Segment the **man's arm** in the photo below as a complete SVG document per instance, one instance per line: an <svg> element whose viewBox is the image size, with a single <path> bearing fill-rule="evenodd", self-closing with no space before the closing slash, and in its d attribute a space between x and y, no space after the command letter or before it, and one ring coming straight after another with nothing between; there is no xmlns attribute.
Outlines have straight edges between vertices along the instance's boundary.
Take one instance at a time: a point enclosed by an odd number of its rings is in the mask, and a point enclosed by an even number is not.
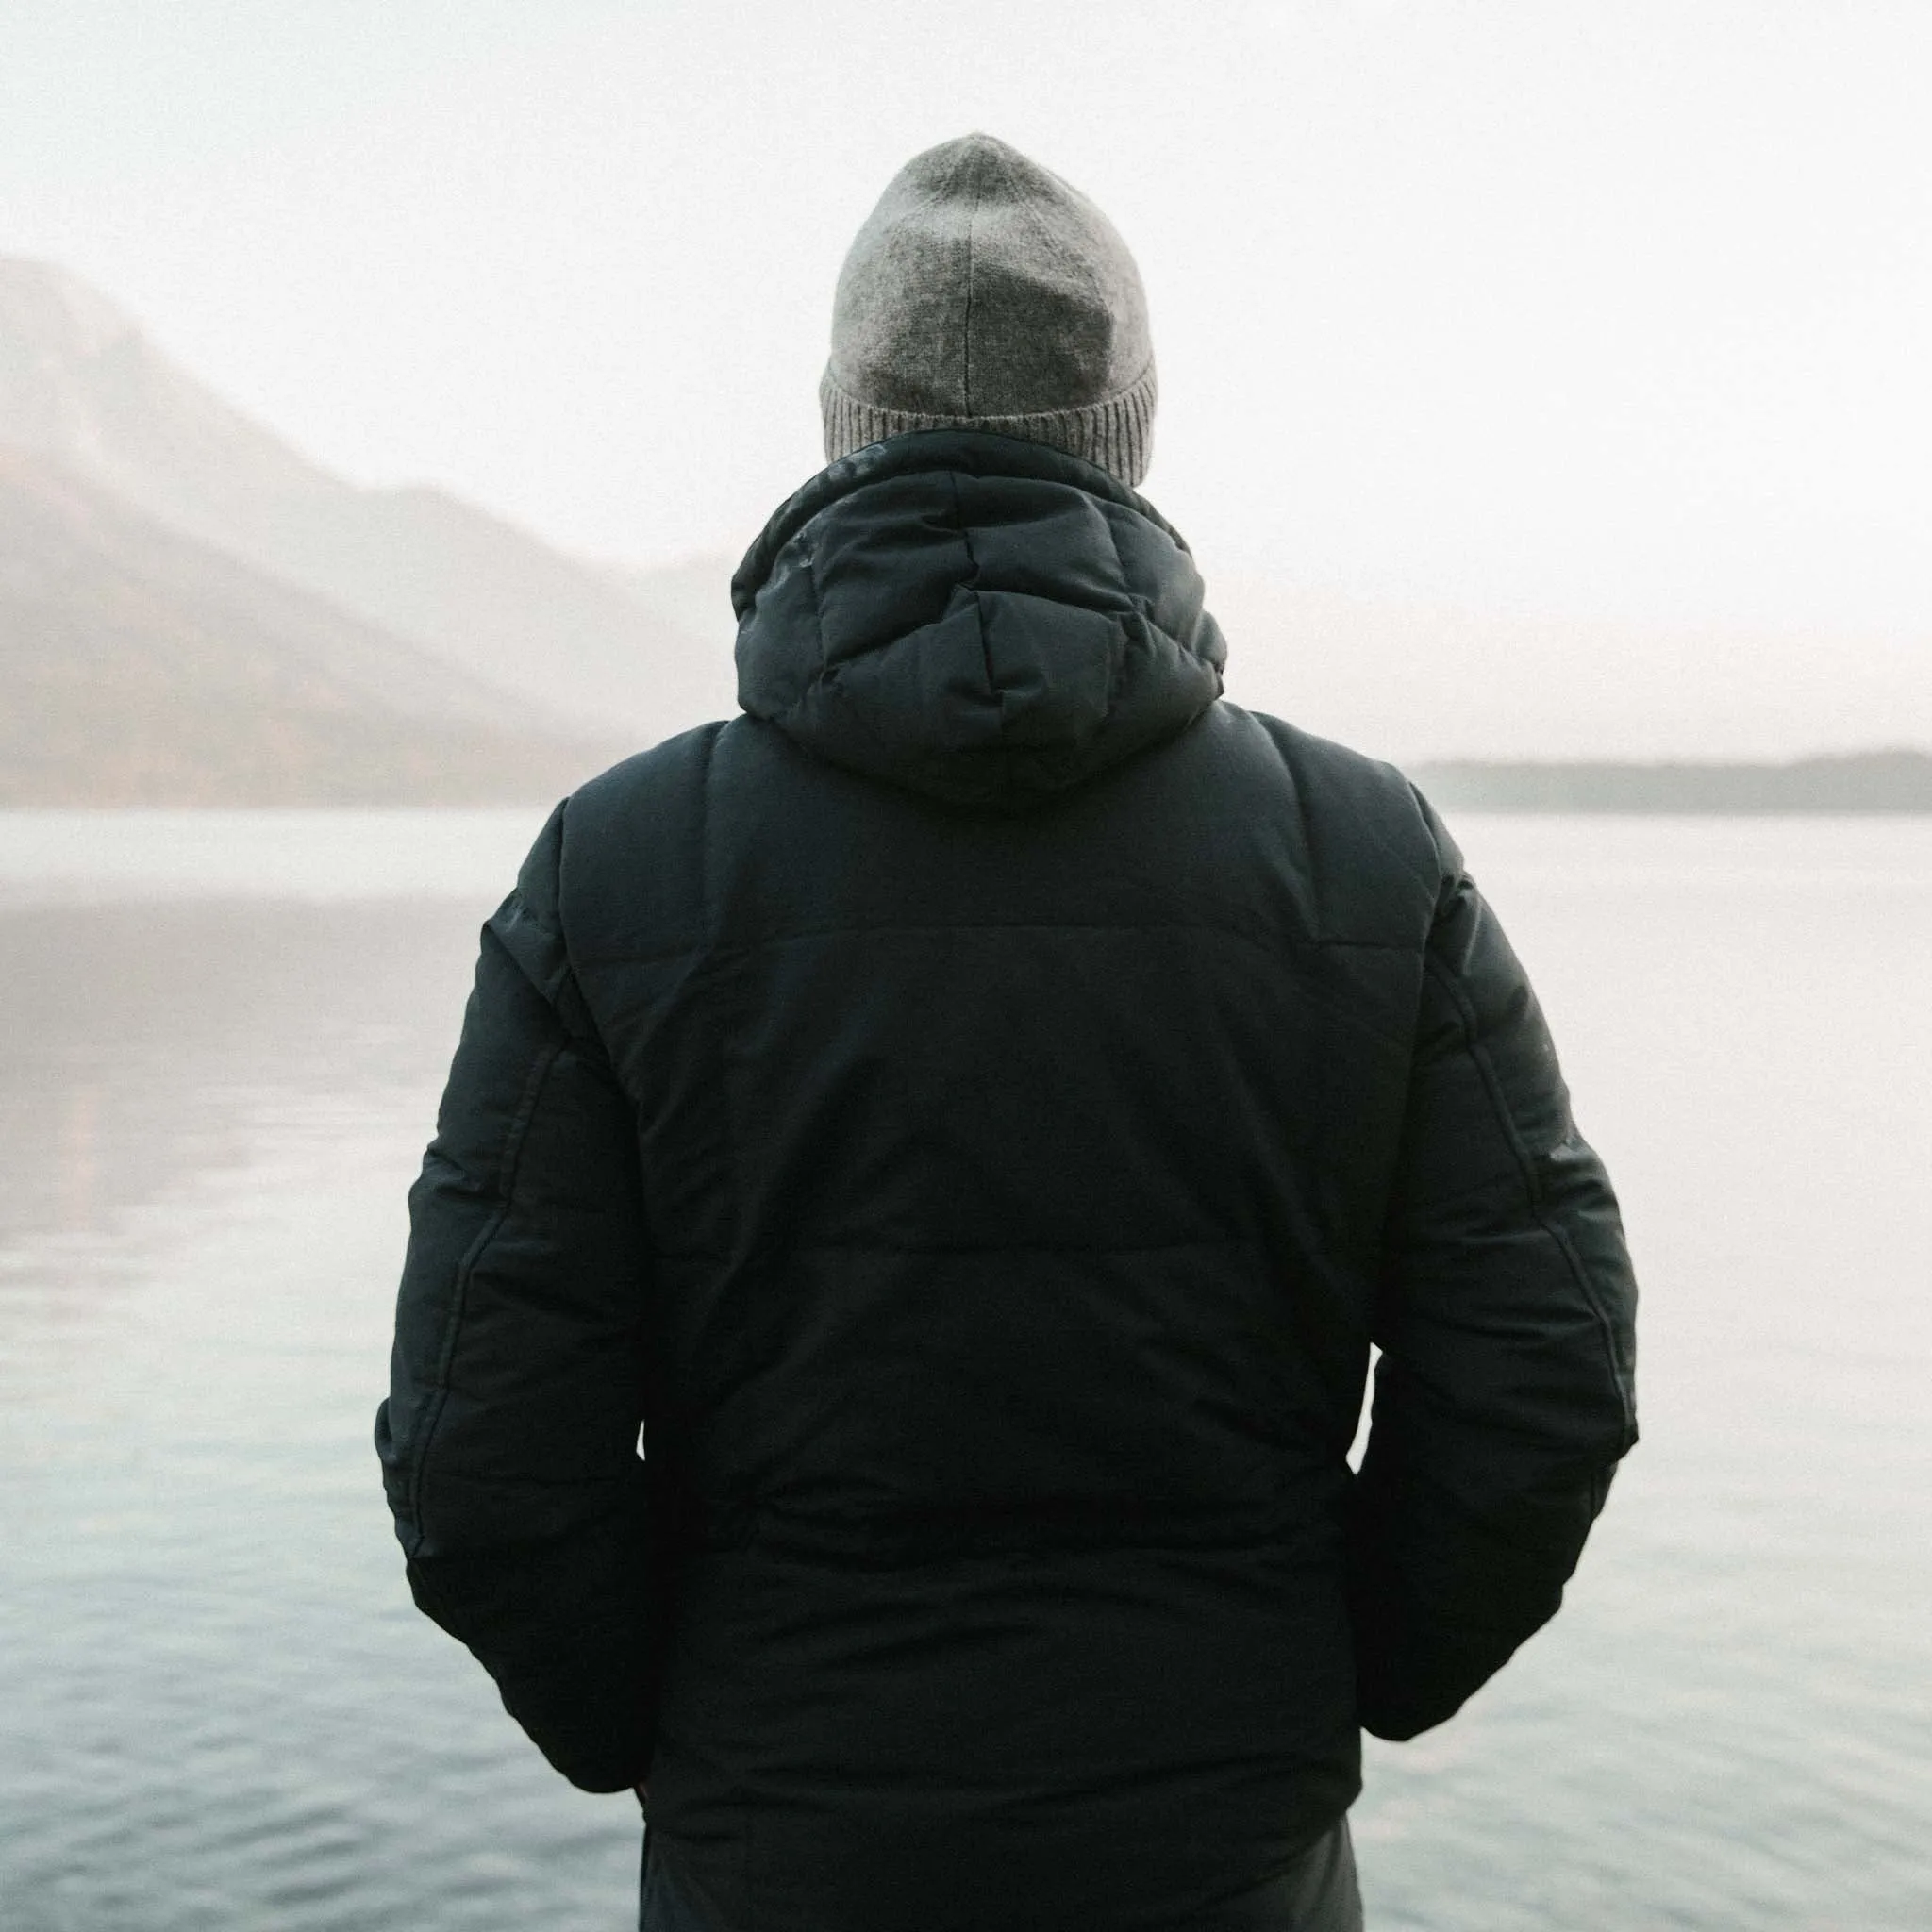
<svg viewBox="0 0 1932 1932"><path fill-rule="evenodd" d="M417 1605L470 1647L498 1683L505 1704L560 1773L589 1790L625 1790L648 1769L652 1725L648 1515L637 1440L642 1414L641 1345L648 1263L632 1117L575 986L557 920L557 877L565 808L560 806L531 852L513 892L485 926L475 981L431 1146L410 1197L411 1231L398 1303L391 1395L378 1413L375 1437Z"/></svg>
<svg viewBox="0 0 1932 1932"><path fill-rule="evenodd" d="M1636 1441L1633 1383L1635 1288L1615 1199L1601 1161L1576 1133L1547 1027L1519 962L1443 833L1450 859L1428 945L1417 1044L1374 1335L1380 1348L1371 1435L1355 1492L1352 1590L1361 1722L1378 1736L1406 1739L1450 1717L1557 1607L1619 1459Z"/></svg>

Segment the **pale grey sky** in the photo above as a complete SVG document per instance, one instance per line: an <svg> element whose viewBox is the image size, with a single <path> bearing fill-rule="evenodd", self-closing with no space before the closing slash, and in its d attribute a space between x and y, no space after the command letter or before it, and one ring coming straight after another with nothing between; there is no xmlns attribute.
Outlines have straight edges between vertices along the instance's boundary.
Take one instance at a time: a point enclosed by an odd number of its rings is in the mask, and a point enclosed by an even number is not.
<svg viewBox="0 0 1932 1932"><path fill-rule="evenodd" d="M441 481L580 550L645 562L745 543L775 503L820 465L814 395L836 269L854 227L908 153L974 126L1002 135L1070 177L1111 212L1144 268L1164 391L1150 496L1189 533L1208 572L1483 612L1868 634L1932 653L1932 6L1823 0L1316 0L1281 5L985 0L970 9L922 4L606 4L606 0L7 0L0 21L0 252L51 257L103 287L213 385L317 456L365 481Z"/></svg>

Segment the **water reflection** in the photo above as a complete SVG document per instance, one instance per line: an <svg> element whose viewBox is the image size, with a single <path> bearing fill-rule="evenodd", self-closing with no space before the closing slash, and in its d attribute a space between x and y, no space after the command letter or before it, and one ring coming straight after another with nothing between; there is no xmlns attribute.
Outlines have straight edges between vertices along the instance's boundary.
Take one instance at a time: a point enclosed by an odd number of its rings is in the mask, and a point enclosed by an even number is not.
<svg viewBox="0 0 1932 1932"><path fill-rule="evenodd" d="M10 1932L69 1926L160 1928L622 1924L636 1831L625 1807L575 1798L518 1751L486 1682L408 1606L367 1444L402 1237L401 1194L427 1135L472 964L476 902L297 905L259 902L38 908L0 917L0 983L6 987L0 1132L0 1695L9 1740L0 1769L0 1918Z"/></svg>
<svg viewBox="0 0 1932 1932"><path fill-rule="evenodd" d="M402 1206L453 1044L478 922L514 861L492 883L443 895L294 903L273 872L244 899L17 906L0 921L0 1923L10 1932L624 1925L629 1911L636 1833L625 1805L572 1794L519 1741L481 1676L408 1605L368 1447L402 1239ZM1622 1185L1644 1284L1645 1432L1564 1616L1458 1724L1404 1751L1375 1751L1357 1825L1373 1924L1443 1932L1646 1926L1918 1928L1932 1921L1924 1866L1932 1660L1921 1609L1932 1579L1928 1154L1932 1156L1932 826L1730 827L1659 824L1471 825L1464 835L1549 1005L1590 1130Z"/></svg>
<svg viewBox="0 0 1932 1932"><path fill-rule="evenodd" d="M0 1037L7 1076L0 1105L0 1158L10 1182L0 1201L0 1241L10 1244L44 1229L98 1233L129 1207L153 1198L187 1174L246 1162L257 1149L249 1110L278 1093L299 1112L336 1084L389 1083L417 1091L448 1058L452 997L459 1004L475 926L466 908L375 905L356 909L269 904L42 908L0 918L0 982L7 990Z"/></svg>

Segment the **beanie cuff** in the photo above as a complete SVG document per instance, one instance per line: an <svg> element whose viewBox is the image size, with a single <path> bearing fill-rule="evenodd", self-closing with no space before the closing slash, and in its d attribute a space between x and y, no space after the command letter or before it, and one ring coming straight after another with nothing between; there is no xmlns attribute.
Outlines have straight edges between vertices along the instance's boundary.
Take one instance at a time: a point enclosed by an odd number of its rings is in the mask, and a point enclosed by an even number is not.
<svg viewBox="0 0 1932 1932"><path fill-rule="evenodd" d="M828 364L819 386L827 462L894 436L918 429L957 428L1005 435L1046 444L1106 469L1131 488L1138 488L1151 460L1153 421L1157 398L1156 372L1151 360L1140 379L1125 389L1089 404L1060 410L1002 415L971 415L920 412L885 408L853 396L838 383Z"/></svg>

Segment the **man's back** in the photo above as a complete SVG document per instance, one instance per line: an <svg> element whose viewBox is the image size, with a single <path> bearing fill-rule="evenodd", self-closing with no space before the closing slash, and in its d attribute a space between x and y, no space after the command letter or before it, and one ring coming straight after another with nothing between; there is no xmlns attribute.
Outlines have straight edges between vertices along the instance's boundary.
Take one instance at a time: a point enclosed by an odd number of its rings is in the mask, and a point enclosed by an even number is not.
<svg viewBox="0 0 1932 1932"><path fill-rule="evenodd" d="M1134 493L1079 459L1006 436L904 435L832 468L779 515L739 577L743 719L677 739L588 785L558 810L503 914L417 1205L422 1300L441 1315L400 1357L387 1456L425 1605L473 1643L558 1765L596 1788L650 1773L654 1839L722 1924L767 1928L1245 1925L1255 1890L1337 1821L1357 1790L1357 1719L1399 1736L1446 1717L1553 1608L1630 1426L1628 1273L1607 1181L1574 1131L1535 1002L1441 830L1396 772L1215 700L1221 647L1183 546ZM1387 1349L1371 1457L1358 1481L1346 1469L1372 1339Z"/></svg>

